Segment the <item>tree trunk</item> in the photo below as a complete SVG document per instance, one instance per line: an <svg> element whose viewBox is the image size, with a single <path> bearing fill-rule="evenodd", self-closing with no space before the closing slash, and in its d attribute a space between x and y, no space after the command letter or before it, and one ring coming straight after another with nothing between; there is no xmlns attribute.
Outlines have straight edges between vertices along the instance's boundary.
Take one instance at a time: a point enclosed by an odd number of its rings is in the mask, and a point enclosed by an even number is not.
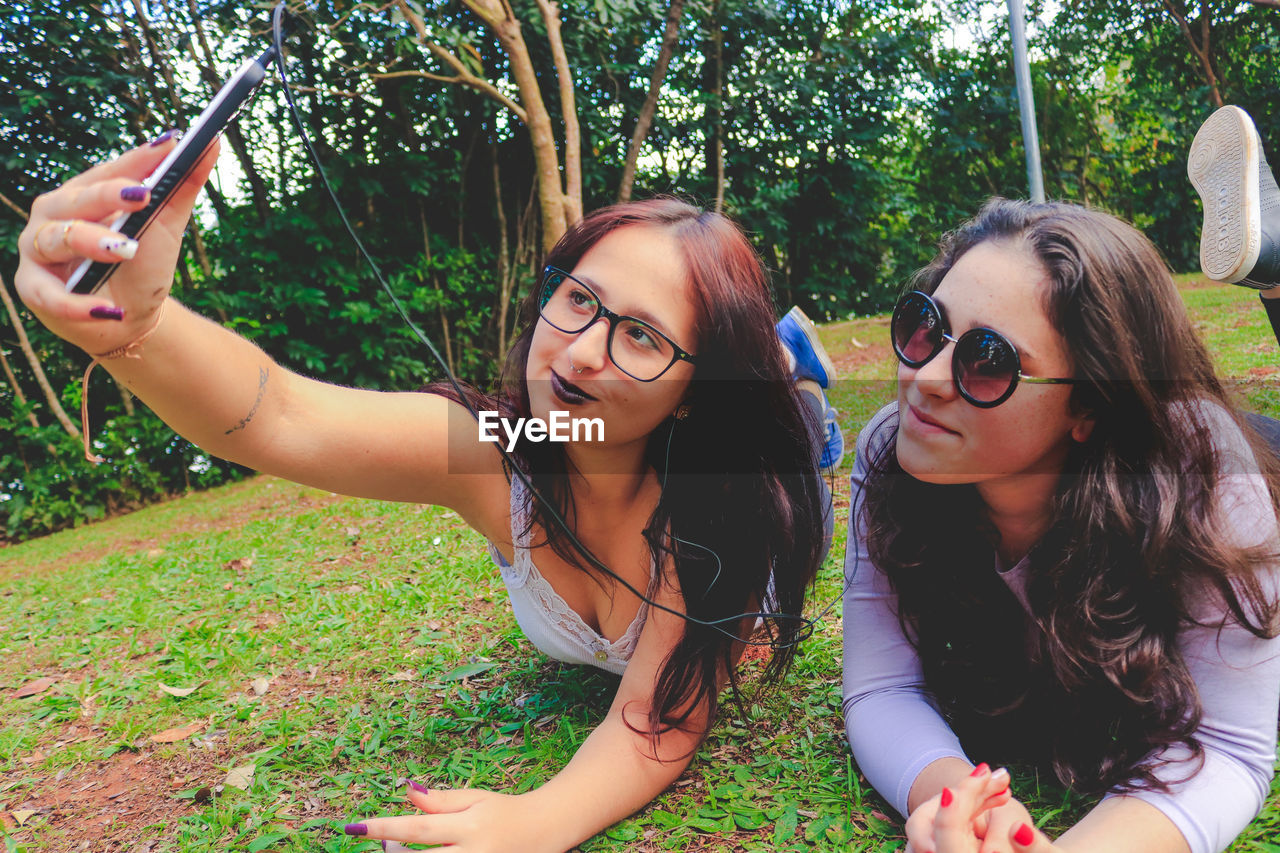
<svg viewBox="0 0 1280 853"><path fill-rule="evenodd" d="M171 69L153 35L148 18L140 0L131 0L136 21L141 31L155 69L158 69L167 87L168 101L172 111L171 116L176 117L181 111L181 99L178 94ZM154 83L154 75L144 62L139 61L138 65L147 72L147 77Z"/></svg>
<svg viewBox="0 0 1280 853"><path fill-rule="evenodd" d="M20 347L29 363L38 385L45 396L48 404L55 417L67 432L73 436L79 436L79 430L62 407L43 370L40 362L27 336L14 302L9 292L7 283L0 276L0 299L2 299L18 338Z"/></svg>
<svg viewBox="0 0 1280 853"><path fill-rule="evenodd" d="M649 90L636 122L627 151L618 197L618 202L628 202L631 198L639 152L649 132L670 61L679 37L680 23L686 0L672 0L667 15L663 42L651 76Z"/></svg>
<svg viewBox="0 0 1280 853"><path fill-rule="evenodd" d="M194 216L189 220L187 229L191 237L192 248L207 283L212 277L212 268L203 239L201 230L198 225L196 218Z"/></svg>
<svg viewBox="0 0 1280 853"><path fill-rule="evenodd" d="M444 309L445 300L435 270L430 270L429 274L432 285L437 295L438 312L441 324L441 331L445 352L445 362L449 372L456 375L455 363L447 319ZM429 237L429 232L425 217L420 220L425 259L430 268L432 256Z"/></svg>
<svg viewBox="0 0 1280 853"><path fill-rule="evenodd" d="M496 318L495 349L499 363L505 360L507 349L507 318L512 278L511 271L512 264L509 249L508 222L504 209L501 186L497 141L490 141L490 148L492 167L492 174L499 231L498 277L499 291Z"/></svg>
<svg viewBox="0 0 1280 853"><path fill-rule="evenodd" d="M715 192L714 210L718 213L723 212L725 183L723 112L723 54L724 28L720 18L722 7L720 0L714 0L711 10L710 35L705 51L703 81L705 90L710 96L708 110L709 131L705 146L707 175L714 180Z"/></svg>
<svg viewBox="0 0 1280 853"><path fill-rule="evenodd" d="M551 120L540 90L536 72L522 35L519 21L509 15L495 22L495 31L508 56L523 106L528 117L527 124L531 139L539 188L539 203L542 216L544 253L549 253L570 224L566 215L565 192L560 175L561 167Z"/></svg>
<svg viewBox="0 0 1280 853"><path fill-rule="evenodd" d="M565 187L562 200L567 225L574 225L583 218L581 163L581 144L572 76L560 32L561 24L558 5L552 0L537 0L548 34L548 39L556 69L560 98L561 116L564 127L564 161Z"/></svg>
<svg viewBox="0 0 1280 853"><path fill-rule="evenodd" d="M113 378L121 397L121 401L125 412L128 416L133 416L136 412L133 395L124 384Z"/></svg>
<svg viewBox="0 0 1280 853"><path fill-rule="evenodd" d="M538 82L538 77L518 20L507 0L463 0L466 6L494 33L507 57L511 76L519 96L518 103L505 95L493 84L472 72L465 62L429 38L423 18L404 0L395 0L395 6L417 31L418 41L455 73L452 77L418 71L396 72L378 77L411 75L468 86L487 95L511 111L528 129L534 158L541 216L543 250L548 253L570 225L582 217L581 150L572 79L560 33L559 8L550 0L538 0L556 67L565 132L565 149L563 171L550 116Z"/></svg>
<svg viewBox="0 0 1280 853"><path fill-rule="evenodd" d="M1177 24L1193 55L1200 64L1201 74L1210 91L1210 101L1216 109L1224 105L1220 84L1220 77L1214 68L1211 55L1211 17L1207 2L1202 0L1200 22L1200 38L1198 42L1192 31L1184 10L1180 11L1171 0L1162 0L1165 9Z"/></svg>

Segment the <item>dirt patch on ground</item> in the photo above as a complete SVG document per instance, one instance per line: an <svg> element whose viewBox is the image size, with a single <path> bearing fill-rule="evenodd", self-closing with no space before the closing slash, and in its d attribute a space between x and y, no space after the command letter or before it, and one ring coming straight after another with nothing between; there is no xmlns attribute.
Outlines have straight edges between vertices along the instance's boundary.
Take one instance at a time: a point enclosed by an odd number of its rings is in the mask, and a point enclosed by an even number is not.
<svg viewBox="0 0 1280 853"><path fill-rule="evenodd" d="M40 747L18 761L29 767L0 775L0 799L8 810L0 812L0 823L18 841L38 841L43 849L66 851L151 850L153 845L140 840L139 833L145 827L162 823L172 831L176 821L196 813L223 790L228 770L253 744L240 738L233 749L226 729L197 730L175 745L178 750L139 739L135 751L125 751L52 774L36 767L49 753L76 742L105 741L99 727L80 721L65 724L55 737L42 738ZM327 673L322 665L306 669L290 668L257 684L246 684L242 692L253 706L254 717L274 718L286 707L319 694L336 695L346 687L350 677L342 672ZM318 801L301 804L308 817L316 817L324 810Z"/></svg>
<svg viewBox="0 0 1280 853"><path fill-rule="evenodd" d="M21 841L27 833L40 838L48 848L71 851L139 849L138 828L191 815L199 808L193 800L176 798L177 792L219 784L232 757L225 738L204 740L177 756L161 757L158 749L118 753L77 773L74 778L39 780L21 801L11 789L5 796L14 808L0 816L11 834ZM6 788L24 785L24 781L7 783Z"/></svg>

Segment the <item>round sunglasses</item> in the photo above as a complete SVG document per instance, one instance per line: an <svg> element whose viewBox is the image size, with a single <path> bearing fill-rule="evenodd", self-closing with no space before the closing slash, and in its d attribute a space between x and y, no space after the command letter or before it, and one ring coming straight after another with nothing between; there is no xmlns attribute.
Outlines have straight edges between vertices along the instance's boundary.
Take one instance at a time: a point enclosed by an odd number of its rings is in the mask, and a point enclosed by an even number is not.
<svg viewBox="0 0 1280 853"><path fill-rule="evenodd" d="M969 403L980 408L990 408L1000 405L1012 395L1020 381L1036 384L1071 384L1077 380L1070 378L1047 378L1027 376L1021 372L1019 355L1015 347L1000 333L985 327L970 329L958 337L952 336L940 306L928 295L919 291L910 291L898 301L892 317L891 332L894 351L901 362L911 368L920 368L937 356L950 341L956 344L952 359L952 376L959 394Z"/></svg>

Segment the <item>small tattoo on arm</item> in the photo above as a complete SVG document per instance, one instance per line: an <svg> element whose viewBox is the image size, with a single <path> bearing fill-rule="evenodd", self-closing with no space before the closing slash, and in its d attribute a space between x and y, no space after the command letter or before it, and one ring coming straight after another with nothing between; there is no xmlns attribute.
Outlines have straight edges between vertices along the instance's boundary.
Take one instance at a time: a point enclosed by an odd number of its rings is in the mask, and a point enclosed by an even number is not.
<svg viewBox="0 0 1280 853"><path fill-rule="evenodd" d="M260 372L258 392L255 400L249 412L237 424L225 431L227 435L238 430L245 428L254 417L264 397L269 374L267 368L259 367Z"/></svg>

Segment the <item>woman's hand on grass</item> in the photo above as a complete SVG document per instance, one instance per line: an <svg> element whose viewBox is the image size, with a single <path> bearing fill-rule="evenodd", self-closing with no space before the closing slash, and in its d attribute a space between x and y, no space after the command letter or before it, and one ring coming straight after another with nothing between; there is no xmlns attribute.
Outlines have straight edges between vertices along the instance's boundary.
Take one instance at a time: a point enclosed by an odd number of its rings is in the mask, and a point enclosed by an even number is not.
<svg viewBox="0 0 1280 853"><path fill-rule="evenodd" d="M504 851L538 851L546 834L538 830L539 816L527 797L476 789L429 789L410 783L407 797L422 813L414 815L372 818L348 826L348 833L385 841L384 848L391 851L405 850L404 844L445 845L457 853L498 853Z"/></svg>

